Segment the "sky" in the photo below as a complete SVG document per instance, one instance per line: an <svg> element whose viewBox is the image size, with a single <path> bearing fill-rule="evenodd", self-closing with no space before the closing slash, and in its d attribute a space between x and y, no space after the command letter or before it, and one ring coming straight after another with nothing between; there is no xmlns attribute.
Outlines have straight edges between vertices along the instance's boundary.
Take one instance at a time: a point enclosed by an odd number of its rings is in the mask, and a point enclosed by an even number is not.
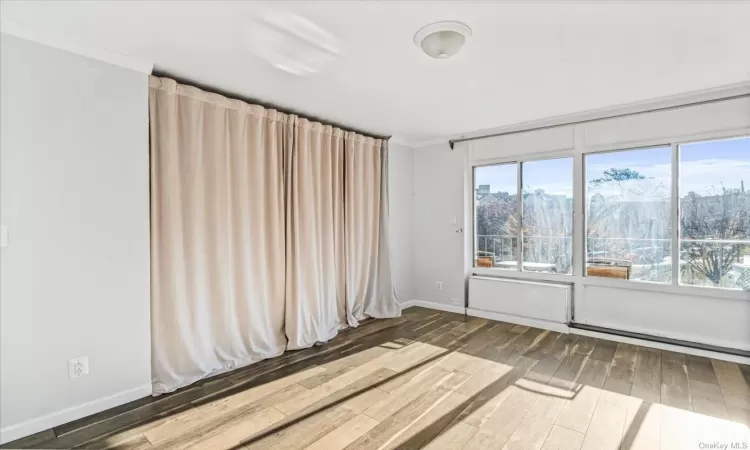
<svg viewBox="0 0 750 450"><path fill-rule="evenodd" d="M568 195L572 197L573 173L573 157L527 162L523 164L524 174L523 173L524 188L531 191L538 189L543 189L548 193ZM517 178L517 171L515 163L481 167L476 168L476 185L487 184L491 185L490 192L516 192Z"/></svg>
<svg viewBox="0 0 750 450"><path fill-rule="evenodd" d="M745 190L750 191L750 137L731 139L684 144L679 147L680 161L680 197L686 196L688 192L693 191L701 195L708 195L712 189L720 191L722 186L729 188L740 188L740 181L744 180ZM671 185L671 148L668 146L626 151L591 154L586 157L586 173L588 181L602 177L604 170L612 168L629 168L638 172L650 179L645 182L636 182L652 186L664 184L667 196ZM552 160L536 161L524 163L524 188L531 190L542 189L553 194L572 196L573 172L573 158L561 158ZM490 192L516 192L516 165L512 164L476 167L476 185L491 184Z"/></svg>

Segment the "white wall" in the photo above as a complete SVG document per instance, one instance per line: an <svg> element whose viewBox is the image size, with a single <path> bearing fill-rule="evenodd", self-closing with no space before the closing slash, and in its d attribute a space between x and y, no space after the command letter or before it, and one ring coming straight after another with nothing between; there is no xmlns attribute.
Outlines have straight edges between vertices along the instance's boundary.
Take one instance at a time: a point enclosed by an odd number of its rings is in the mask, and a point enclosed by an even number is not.
<svg viewBox="0 0 750 450"><path fill-rule="evenodd" d="M9 228L9 245L0 250L0 330L0 439L4 442L150 394L148 86L145 75L3 34L0 40L0 222ZM91 374L71 380L68 375L68 359L88 355Z"/></svg>
<svg viewBox="0 0 750 450"><path fill-rule="evenodd" d="M463 199L464 191L464 154L460 149L453 150L446 144L414 149L414 195L413 222L414 298L418 300L463 306L465 289L463 246L464 232L456 232L464 227ZM445 288L441 291L435 290L436 281L442 281ZM452 224L454 217L457 223Z"/></svg>
<svg viewBox="0 0 750 450"><path fill-rule="evenodd" d="M412 212L413 204L413 166L414 156L412 148L397 144L389 144L388 174L390 235L392 268L397 295L400 302L404 303L413 299L413 287L412 230L413 216Z"/></svg>

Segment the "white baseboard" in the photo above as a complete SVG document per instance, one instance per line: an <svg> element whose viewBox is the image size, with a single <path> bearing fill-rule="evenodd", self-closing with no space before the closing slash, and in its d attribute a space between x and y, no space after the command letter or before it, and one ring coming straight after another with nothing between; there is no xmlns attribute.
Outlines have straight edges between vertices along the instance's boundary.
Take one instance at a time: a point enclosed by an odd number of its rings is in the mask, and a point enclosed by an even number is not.
<svg viewBox="0 0 750 450"><path fill-rule="evenodd" d="M441 303L425 301L421 300L411 300L404 304L409 303L409 306L417 306L426 308L461 314L465 314L465 308L462 306L449 305ZM402 309L407 307L403 304L402 304Z"/></svg>
<svg viewBox="0 0 750 450"><path fill-rule="evenodd" d="M545 329L562 333L569 333L569 327L565 324L530 318L482 310L471 308L467 308L467 314L471 316L521 325L528 326L536 328Z"/></svg>
<svg viewBox="0 0 750 450"><path fill-rule="evenodd" d="M409 301L400 302L400 304L399 304L402 310L405 309L415 306L416 306L415 300L407 300Z"/></svg>
<svg viewBox="0 0 750 450"><path fill-rule="evenodd" d="M574 328L570 328L570 333L580 335L603 339L657 349L670 351L732 362L742 364L750 364L750 358L729 354L665 343L630 337L596 331Z"/></svg>
<svg viewBox="0 0 750 450"><path fill-rule="evenodd" d="M148 384L68 408L62 410L0 429L0 444L2 444L82 418L150 395L152 391L152 386Z"/></svg>

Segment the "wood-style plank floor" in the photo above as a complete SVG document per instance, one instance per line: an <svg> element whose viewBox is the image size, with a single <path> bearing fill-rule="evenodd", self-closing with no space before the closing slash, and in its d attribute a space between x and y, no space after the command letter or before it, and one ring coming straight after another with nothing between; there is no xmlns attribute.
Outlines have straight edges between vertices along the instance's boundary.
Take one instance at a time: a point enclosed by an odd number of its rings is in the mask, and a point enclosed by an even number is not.
<svg viewBox="0 0 750 450"><path fill-rule="evenodd" d="M735 443L750 445L750 367L721 361L527 327L414 307L405 311L402 318L367 322L356 329L346 330L328 344L286 354L215 378L211 378L168 395L140 400L6 444L3 448L106 448L129 449L168 448L225 449L518 449L628 449L700 449L700 444Z"/></svg>

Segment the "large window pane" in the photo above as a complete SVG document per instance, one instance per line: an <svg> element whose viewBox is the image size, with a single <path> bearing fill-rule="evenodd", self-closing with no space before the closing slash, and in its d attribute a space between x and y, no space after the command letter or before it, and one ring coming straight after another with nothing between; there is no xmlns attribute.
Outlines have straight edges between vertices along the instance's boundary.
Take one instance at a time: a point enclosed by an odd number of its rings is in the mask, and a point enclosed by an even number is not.
<svg viewBox="0 0 750 450"><path fill-rule="evenodd" d="M750 289L750 191L746 191L746 184L750 183L750 137L688 144L679 146L680 176L680 284L727 288L741 288Z"/></svg>
<svg viewBox="0 0 750 450"><path fill-rule="evenodd" d="M475 223L476 227L475 246L476 250L475 263L476 267L493 267L512 270L518 270L518 229L517 167L515 163L498 165L475 167Z"/></svg>
<svg viewBox="0 0 750 450"><path fill-rule="evenodd" d="M568 274L572 273L573 195L573 158L555 159L522 163L523 203L522 228L523 234L523 271L550 272Z"/></svg>
<svg viewBox="0 0 750 450"><path fill-rule="evenodd" d="M671 283L672 271L671 250L671 146L586 155L586 205L587 275L666 283Z"/></svg>

